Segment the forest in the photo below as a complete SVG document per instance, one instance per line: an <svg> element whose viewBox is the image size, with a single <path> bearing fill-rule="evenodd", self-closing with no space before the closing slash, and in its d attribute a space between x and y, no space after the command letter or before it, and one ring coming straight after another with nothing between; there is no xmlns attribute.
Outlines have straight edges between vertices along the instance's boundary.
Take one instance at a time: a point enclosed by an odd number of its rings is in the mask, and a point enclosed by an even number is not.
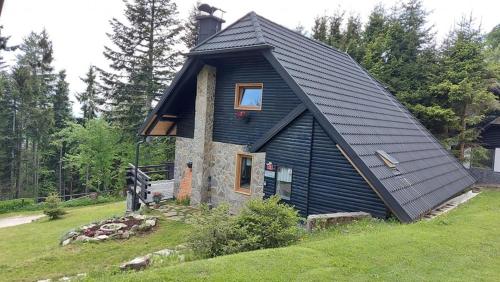
<svg viewBox="0 0 500 282"><path fill-rule="evenodd" d="M184 60L183 52L194 46L196 39L196 4L192 9L187 19L180 18L175 0L125 0L124 21L110 19L111 32L107 34L112 44L102 47L108 66L88 66L88 71L80 76L86 87L75 94L81 106L81 117L72 113L65 70L55 70L53 45L48 30L34 31L26 35L20 46L11 46L5 34L0 40L0 199L27 197L33 198L44 197L51 193L66 195L93 192L116 194L124 190L125 170L129 163L133 163L138 128L174 77ZM294 30L349 54L405 105L439 140L463 162L488 158L488 151L482 147L478 137L481 127L499 115L498 97L500 93L500 23L493 30L483 31L472 15L456 19L454 26L443 39L438 40L435 29L428 21L429 15L421 0L406 0L393 7L377 5L367 18L362 18L353 11L345 11L340 8L329 14L318 14L310 31L299 25ZM142 146L141 164L161 164L173 160L175 147L172 137L160 137ZM1 55L16 50L16 63L7 65ZM472 154L466 154L467 148L473 148Z"/></svg>

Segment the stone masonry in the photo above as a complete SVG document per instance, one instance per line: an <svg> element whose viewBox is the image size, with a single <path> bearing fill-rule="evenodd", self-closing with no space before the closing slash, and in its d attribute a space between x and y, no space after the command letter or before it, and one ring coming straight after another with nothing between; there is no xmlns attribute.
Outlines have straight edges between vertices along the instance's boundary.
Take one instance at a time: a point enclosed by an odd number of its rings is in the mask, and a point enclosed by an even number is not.
<svg viewBox="0 0 500 282"><path fill-rule="evenodd" d="M215 88L216 80L216 68L206 64L197 76L197 89L195 105L195 117L193 153L193 157L192 161L193 165L191 204L196 205L203 203L208 202L208 188L210 157L210 150L212 142L214 107Z"/></svg>
<svg viewBox="0 0 500 282"><path fill-rule="evenodd" d="M264 177L265 153L256 153L252 154L252 175L250 187L250 195L243 194L235 191L236 173L236 158L237 154L242 152L247 153L246 146L217 142L213 142L211 150L210 173L211 177L210 186L211 203L215 205L225 202L230 203L231 212L235 213L241 208L245 201L251 198L262 198L264 194L263 189Z"/></svg>

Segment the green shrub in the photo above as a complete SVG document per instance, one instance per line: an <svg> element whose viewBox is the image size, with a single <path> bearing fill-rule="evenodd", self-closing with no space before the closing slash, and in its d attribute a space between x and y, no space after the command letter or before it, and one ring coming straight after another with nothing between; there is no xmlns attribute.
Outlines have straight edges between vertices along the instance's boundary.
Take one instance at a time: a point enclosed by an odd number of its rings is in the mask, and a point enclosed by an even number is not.
<svg viewBox="0 0 500 282"><path fill-rule="evenodd" d="M46 208L46 203L44 202L36 204L32 198L26 198L22 199L16 199L10 200L0 201L0 214L4 213L20 211L27 211L42 210ZM101 196L97 197L97 199L93 199L88 196L78 198L74 199L63 202L61 202L61 207L75 207L92 205L97 204L114 202L123 200L123 197L109 196L105 197Z"/></svg>
<svg viewBox="0 0 500 282"><path fill-rule="evenodd" d="M30 198L19 198L21 199L17 199L0 201L0 214L3 213L18 211L25 210L33 210L37 209L37 205L34 203L34 199Z"/></svg>
<svg viewBox="0 0 500 282"><path fill-rule="evenodd" d="M237 217L236 224L244 231L247 236L243 243L243 249L247 250L251 250L267 248L273 248L286 246L298 240L300 236L300 229L298 225L300 218L297 211L288 205L281 203L279 196L274 196L265 200L255 199L248 201L243 209Z"/></svg>
<svg viewBox="0 0 500 282"><path fill-rule="evenodd" d="M188 244L196 255L203 258L213 257L237 252L241 250L241 240L244 239L244 234L237 227L235 219L229 213L229 206L226 204L222 204L210 211L206 206L202 207L202 214L198 217L195 218L195 230L193 231L188 239Z"/></svg>
<svg viewBox="0 0 500 282"><path fill-rule="evenodd" d="M66 213L60 206L61 205L61 201L58 195L56 194L50 194L46 199L44 213L48 216L50 220L58 219L59 218Z"/></svg>
<svg viewBox="0 0 500 282"><path fill-rule="evenodd" d="M230 216L228 205L221 205L214 209L210 210L204 208L201 216L196 219L195 229L187 241L195 254L203 258L259 249L279 247L288 245L296 241L300 238L301 231L298 225L300 218L296 210L285 204L280 203L279 197L272 197L265 200L257 199L248 201L238 216Z"/></svg>
<svg viewBox="0 0 500 282"><path fill-rule="evenodd" d="M175 203L179 205L188 206L190 205L190 198L188 197L184 197L182 198L177 198L175 199Z"/></svg>
<svg viewBox="0 0 500 282"><path fill-rule="evenodd" d="M92 205L97 204L114 202L123 200L123 198L121 197L117 197L109 196L105 197L103 196L99 196L95 199L92 199L92 198L88 196L78 198L74 199L63 202L60 204L64 207L75 207Z"/></svg>

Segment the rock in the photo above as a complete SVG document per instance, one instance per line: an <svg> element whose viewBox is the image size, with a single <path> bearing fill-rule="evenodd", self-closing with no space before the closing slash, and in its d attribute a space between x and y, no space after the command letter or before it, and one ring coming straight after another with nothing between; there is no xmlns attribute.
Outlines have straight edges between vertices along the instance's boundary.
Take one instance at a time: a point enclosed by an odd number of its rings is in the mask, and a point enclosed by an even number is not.
<svg viewBox="0 0 500 282"><path fill-rule="evenodd" d="M138 214L132 214L131 216L135 219L139 220L143 220L146 219L146 216Z"/></svg>
<svg viewBox="0 0 500 282"><path fill-rule="evenodd" d="M156 220L154 219L149 219L145 221L145 224L149 225L153 227L156 225Z"/></svg>
<svg viewBox="0 0 500 282"><path fill-rule="evenodd" d="M177 212L175 211L171 211L164 214L166 217L172 217L177 216Z"/></svg>
<svg viewBox="0 0 500 282"><path fill-rule="evenodd" d="M107 235L100 235L95 238L98 240L106 240L110 237Z"/></svg>
<svg viewBox="0 0 500 282"><path fill-rule="evenodd" d="M123 239L128 239L130 236L130 232L127 231L123 232L121 235L120 233L120 238Z"/></svg>
<svg viewBox="0 0 500 282"><path fill-rule="evenodd" d="M136 232L138 230L139 226L140 225L133 225L130 229L129 231L132 232Z"/></svg>
<svg viewBox="0 0 500 282"><path fill-rule="evenodd" d="M175 250L167 249L162 249L164 250L157 251L152 254L157 255L165 257L169 256L176 253L176 251Z"/></svg>
<svg viewBox="0 0 500 282"><path fill-rule="evenodd" d="M63 277L58 280L60 281L71 281L71 278L69 277Z"/></svg>
<svg viewBox="0 0 500 282"><path fill-rule="evenodd" d="M132 260L121 265L120 268L122 270L129 270L131 269L136 270L140 270L146 268L150 263L150 257L149 255L145 255L147 256L137 257Z"/></svg>
<svg viewBox="0 0 500 282"><path fill-rule="evenodd" d="M127 225L123 223L108 223L103 225L99 228L99 230L105 232L114 232L120 229L127 227Z"/></svg>
<svg viewBox="0 0 500 282"><path fill-rule="evenodd" d="M45 279L41 280L36 281L38 282L50 282L53 280L49 279Z"/></svg>
<svg viewBox="0 0 500 282"><path fill-rule="evenodd" d="M346 223L353 221L367 218L371 218L371 214L364 212L337 212L339 213L321 214L310 215L307 217L306 230L310 231L315 228L325 228L331 225Z"/></svg>
<svg viewBox="0 0 500 282"><path fill-rule="evenodd" d="M137 231L143 231L141 232L148 231L153 227L151 225L144 223L140 224L137 228Z"/></svg>
<svg viewBox="0 0 500 282"><path fill-rule="evenodd" d="M90 238L90 237L83 235L78 236L75 240L76 241L88 241L86 240Z"/></svg>
<svg viewBox="0 0 500 282"><path fill-rule="evenodd" d="M71 238L69 238L65 240L61 243L62 246L66 246L67 245L71 242Z"/></svg>

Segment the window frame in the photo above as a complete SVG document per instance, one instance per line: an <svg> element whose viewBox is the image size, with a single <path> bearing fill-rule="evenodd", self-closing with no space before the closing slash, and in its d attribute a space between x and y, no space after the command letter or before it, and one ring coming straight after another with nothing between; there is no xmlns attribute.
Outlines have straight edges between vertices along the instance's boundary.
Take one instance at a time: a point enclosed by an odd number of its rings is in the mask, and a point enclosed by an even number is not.
<svg viewBox="0 0 500 282"><path fill-rule="evenodd" d="M236 154L236 169L235 178L234 191L245 195L251 195L252 179L253 174L254 162L253 155L246 153L241 152ZM240 187L241 179L241 169L242 159L245 158L250 158L252 161L250 180L250 182L248 188L242 188Z"/></svg>
<svg viewBox="0 0 500 282"><path fill-rule="evenodd" d="M275 191L275 195L279 196L281 200L288 201L290 201L292 196L293 190L293 178L294 172L293 174L294 169L292 167L282 166L276 166ZM284 182L279 180L279 169L281 168L285 168L290 170L291 172L290 182L285 182L290 184L290 194L289 198L286 198L282 197L281 193L278 192L279 182Z"/></svg>
<svg viewBox="0 0 500 282"><path fill-rule="evenodd" d="M235 88L235 93L234 108L235 110L256 111L261 111L262 109L262 105L263 87L264 87L263 83L236 83ZM250 89L261 89L262 91L260 98L260 105L258 106L244 106L240 105L243 94L243 91L245 88Z"/></svg>

